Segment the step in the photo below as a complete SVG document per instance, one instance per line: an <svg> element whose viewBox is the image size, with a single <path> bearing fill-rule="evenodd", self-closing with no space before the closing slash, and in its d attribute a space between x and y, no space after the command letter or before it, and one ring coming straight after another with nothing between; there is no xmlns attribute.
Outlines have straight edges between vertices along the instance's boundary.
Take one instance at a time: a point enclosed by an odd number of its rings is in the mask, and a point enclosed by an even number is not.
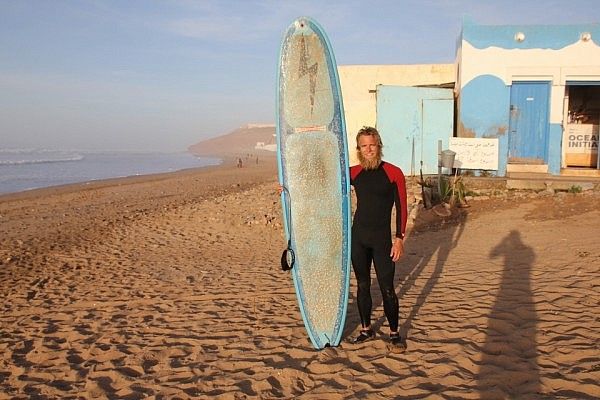
<svg viewBox="0 0 600 400"><path fill-rule="evenodd" d="M508 163L507 166L507 173L513 173L511 172L520 173L537 173L548 174L548 166L545 164L512 164Z"/></svg>
<svg viewBox="0 0 600 400"><path fill-rule="evenodd" d="M572 177L581 177L600 178L600 169L584 168L562 168L559 176Z"/></svg>
<svg viewBox="0 0 600 400"><path fill-rule="evenodd" d="M538 180L547 178L551 176L550 174L544 173L521 172L520 172L507 172L506 176L509 178L524 179L534 179Z"/></svg>

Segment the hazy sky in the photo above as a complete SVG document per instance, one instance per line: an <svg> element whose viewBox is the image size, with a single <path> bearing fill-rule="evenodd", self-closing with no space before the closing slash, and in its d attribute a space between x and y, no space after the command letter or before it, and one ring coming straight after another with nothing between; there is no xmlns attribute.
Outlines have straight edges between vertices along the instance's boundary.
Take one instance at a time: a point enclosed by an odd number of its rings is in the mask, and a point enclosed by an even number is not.
<svg viewBox="0 0 600 400"><path fill-rule="evenodd" d="M0 148L107 149L177 151L205 138L221 135L247 123L274 123L276 68L281 38L288 25L297 17L307 15L316 19L327 32L339 65L358 64L397 64L452 63L455 57L456 43L464 16L482 24L570 24L600 22L600 0L391 0L387 1L365 0L306 0L296 1L274 0L164 0L71 0L0 0Z"/></svg>

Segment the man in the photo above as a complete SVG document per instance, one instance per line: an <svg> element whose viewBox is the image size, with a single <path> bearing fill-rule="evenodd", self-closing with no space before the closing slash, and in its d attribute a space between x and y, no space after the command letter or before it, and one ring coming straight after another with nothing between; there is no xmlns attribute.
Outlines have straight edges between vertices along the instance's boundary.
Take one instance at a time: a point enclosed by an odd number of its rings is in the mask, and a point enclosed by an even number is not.
<svg viewBox="0 0 600 400"><path fill-rule="evenodd" d="M372 300L370 291L371 277L371 264L374 263L376 275L382 294L384 310L390 329L389 340L393 351L404 351L407 345L398 332L399 306L394 286L395 263L404 254L403 241L407 217L406 191L405 178L400 168L382 160L382 142L378 131L371 127L363 127L357 134L357 153L360 164L352 167L350 171L351 183L354 187L357 198L357 207L352 224L352 247L351 254L353 267L358 284L357 299L362 328L359 335L353 339L351 343L361 343L374 338L376 334L371 327L371 318ZM396 208L396 232L392 244L391 227L391 213L393 204Z"/></svg>

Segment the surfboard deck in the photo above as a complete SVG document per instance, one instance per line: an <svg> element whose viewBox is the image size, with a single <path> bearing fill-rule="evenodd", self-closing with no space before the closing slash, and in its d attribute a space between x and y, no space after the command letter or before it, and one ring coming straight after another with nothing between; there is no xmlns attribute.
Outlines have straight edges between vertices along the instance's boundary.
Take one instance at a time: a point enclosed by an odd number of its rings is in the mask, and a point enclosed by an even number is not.
<svg viewBox="0 0 600 400"><path fill-rule="evenodd" d="M340 344L345 322L349 292L351 215L348 151L342 100L336 63L328 38L318 23L310 18L303 17L294 21L286 30L281 46L277 84L277 150L279 179L284 189L282 199L285 233L295 257L292 274L300 311L311 342L316 349Z"/></svg>

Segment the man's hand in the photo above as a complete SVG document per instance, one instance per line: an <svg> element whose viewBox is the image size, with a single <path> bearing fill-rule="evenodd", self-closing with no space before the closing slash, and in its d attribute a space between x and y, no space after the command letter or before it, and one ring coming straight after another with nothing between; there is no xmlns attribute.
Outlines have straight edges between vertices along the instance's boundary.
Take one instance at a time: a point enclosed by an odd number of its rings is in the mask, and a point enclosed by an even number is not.
<svg viewBox="0 0 600 400"><path fill-rule="evenodd" d="M393 262L397 262L403 254L404 253L404 249L403 240L400 238L396 237L394 240L391 251L390 256L391 257Z"/></svg>

